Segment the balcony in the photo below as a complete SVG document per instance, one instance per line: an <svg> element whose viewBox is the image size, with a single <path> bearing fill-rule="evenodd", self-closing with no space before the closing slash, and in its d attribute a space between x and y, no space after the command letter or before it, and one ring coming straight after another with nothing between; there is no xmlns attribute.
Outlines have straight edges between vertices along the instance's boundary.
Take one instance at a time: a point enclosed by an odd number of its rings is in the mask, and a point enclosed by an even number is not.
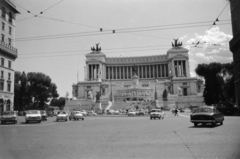
<svg viewBox="0 0 240 159"><path fill-rule="evenodd" d="M7 54L11 56L14 56L14 58L17 58L17 49L6 43L2 41L0 41L0 50L1 50Z"/></svg>

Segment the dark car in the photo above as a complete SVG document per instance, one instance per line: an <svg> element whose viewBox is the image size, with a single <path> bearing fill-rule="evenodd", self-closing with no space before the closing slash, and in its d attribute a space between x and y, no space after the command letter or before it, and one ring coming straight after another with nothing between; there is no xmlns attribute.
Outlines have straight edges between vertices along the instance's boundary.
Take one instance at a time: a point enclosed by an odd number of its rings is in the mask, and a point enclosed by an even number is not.
<svg viewBox="0 0 240 159"><path fill-rule="evenodd" d="M17 112L13 111L4 111L2 116L1 117L1 124L4 124L8 122L12 122L12 123L16 124L18 120Z"/></svg>
<svg viewBox="0 0 240 159"><path fill-rule="evenodd" d="M224 118L223 114L216 109L216 107L212 106L201 106L197 108L196 108L194 112L191 114L190 119L191 122L195 124L194 125L196 128L199 123L200 123L204 125L208 123L211 123L214 127L217 123L221 123L219 124L222 125L224 120Z"/></svg>
<svg viewBox="0 0 240 159"><path fill-rule="evenodd" d="M41 110L40 112L42 117L42 121L47 121L47 116L48 116L45 110Z"/></svg>

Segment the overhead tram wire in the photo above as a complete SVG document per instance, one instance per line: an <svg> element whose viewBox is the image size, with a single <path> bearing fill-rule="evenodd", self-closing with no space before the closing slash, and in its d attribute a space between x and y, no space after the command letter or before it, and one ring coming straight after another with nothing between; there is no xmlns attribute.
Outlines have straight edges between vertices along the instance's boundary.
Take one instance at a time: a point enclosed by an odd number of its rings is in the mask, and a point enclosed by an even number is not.
<svg viewBox="0 0 240 159"><path fill-rule="evenodd" d="M229 4L230 3L228 0L228 2L222 10L215 20L210 26L207 30L211 29L213 25L216 25L216 22L219 21L219 18L223 12ZM201 42L205 35L203 36L202 37L196 44L195 47L197 47L197 45ZM222 21L222 20L221 19L221 21ZM219 24L218 23L218 25L219 25Z"/></svg>
<svg viewBox="0 0 240 159"><path fill-rule="evenodd" d="M44 40L51 39L66 38L75 37L88 36L103 35L108 34L112 34L111 32L107 32L103 33L104 32L93 31L95 32L82 32L78 33L64 34L55 35L41 36L33 37L17 38L16 37L15 42L25 41L34 40ZM209 24L204 24L206 25L198 25L182 26L174 27L164 28L148 29L142 30L138 30L122 31L116 33L124 33L141 32L151 31L160 30L174 29L187 28L196 27L209 26ZM218 25L223 25L230 24L232 23L222 23Z"/></svg>
<svg viewBox="0 0 240 159"><path fill-rule="evenodd" d="M114 48L104 49L104 51L119 50L133 49L146 48L161 47L168 46L170 45L165 44L167 45L162 45L148 46L133 47L116 48ZM72 50L70 51L58 51L52 52L38 53L30 53L22 54L20 55L25 55L38 54L42 54L55 53L59 53L74 52L84 52L82 51L86 52L90 50L74 50L76 51Z"/></svg>
<svg viewBox="0 0 240 159"><path fill-rule="evenodd" d="M36 17L37 17L41 14L42 14L51 8L55 6L61 2L64 0L62 0L58 2L49 7L43 11L38 14L34 14L30 11L28 10L16 3L14 4L23 9L28 13L33 15L33 16L21 19L16 21L17 22L23 21L29 19Z"/></svg>

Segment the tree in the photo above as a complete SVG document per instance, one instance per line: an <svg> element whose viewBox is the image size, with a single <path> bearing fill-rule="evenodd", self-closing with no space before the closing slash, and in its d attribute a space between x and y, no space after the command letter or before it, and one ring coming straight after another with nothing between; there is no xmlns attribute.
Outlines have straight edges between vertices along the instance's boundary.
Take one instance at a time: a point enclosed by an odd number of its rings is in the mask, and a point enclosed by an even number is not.
<svg viewBox="0 0 240 159"><path fill-rule="evenodd" d="M65 102L66 98L64 97L60 97L59 99L55 98L53 98L50 104L52 106L56 106L60 108L63 108L65 106Z"/></svg>
<svg viewBox="0 0 240 159"><path fill-rule="evenodd" d="M224 64L218 63L212 63L208 64L199 64L195 70L196 73L200 76L204 78L205 82L205 88L203 94L204 99L206 104L209 105L216 104L221 101L226 101L230 102L235 103L236 99L235 98L233 68L233 63L228 63Z"/></svg>
<svg viewBox="0 0 240 159"><path fill-rule="evenodd" d="M19 110L23 110L25 106L32 107L30 108L35 108L44 109L45 102L47 102L49 98L53 97L57 98L59 96L57 92L57 88L56 84L51 82L51 78L43 73L39 73L31 72L26 75L24 71L21 75L21 73L17 71L15 73L15 96L14 101L15 99L15 105L18 109Z"/></svg>
<svg viewBox="0 0 240 159"><path fill-rule="evenodd" d="M223 100L222 89L223 80L221 76L220 75L222 68L222 64L220 63L212 63L208 64L199 64L195 70L196 73L200 76L204 78L205 82L205 88L203 94L204 99L206 104L209 105L216 104L220 101Z"/></svg>

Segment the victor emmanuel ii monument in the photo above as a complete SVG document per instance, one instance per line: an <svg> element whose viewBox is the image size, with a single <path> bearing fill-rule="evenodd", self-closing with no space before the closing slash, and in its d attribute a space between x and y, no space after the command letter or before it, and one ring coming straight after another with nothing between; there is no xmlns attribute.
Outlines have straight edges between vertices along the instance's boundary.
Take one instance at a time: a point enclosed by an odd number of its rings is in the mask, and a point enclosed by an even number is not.
<svg viewBox="0 0 240 159"><path fill-rule="evenodd" d="M204 104L202 95L203 85L203 81L194 77L190 77L189 64L189 59L188 50L182 47L182 44L176 39L172 44L172 48L168 50L165 55L126 57L106 57L97 43L96 47L92 47L90 53L86 54L86 61L84 81L79 81L72 85L72 90L73 100L67 101L65 105L66 109L110 109L108 108L118 109L131 108L137 105L141 107L154 107L152 106L160 107L164 107L168 106L173 108L178 107L199 106Z"/></svg>

